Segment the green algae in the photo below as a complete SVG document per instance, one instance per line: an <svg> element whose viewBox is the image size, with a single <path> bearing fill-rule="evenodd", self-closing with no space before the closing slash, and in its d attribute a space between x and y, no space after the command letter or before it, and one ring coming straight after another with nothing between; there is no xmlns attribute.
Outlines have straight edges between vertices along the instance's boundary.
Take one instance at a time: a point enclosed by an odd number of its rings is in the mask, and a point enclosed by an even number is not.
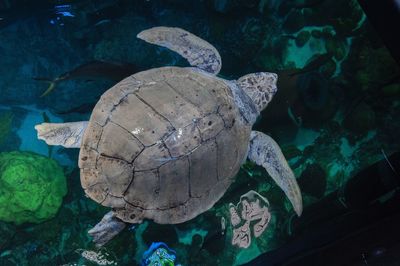
<svg viewBox="0 0 400 266"><path fill-rule="evenodd" d="M62 203L62 198L66 195L67 191L66 179L62 169L54 160L29 152L22 152L16 151L7 153L0 153L0 220L8 222L12 222L18 225L26 222L39 223L48 219L54 217Z"/></svg>

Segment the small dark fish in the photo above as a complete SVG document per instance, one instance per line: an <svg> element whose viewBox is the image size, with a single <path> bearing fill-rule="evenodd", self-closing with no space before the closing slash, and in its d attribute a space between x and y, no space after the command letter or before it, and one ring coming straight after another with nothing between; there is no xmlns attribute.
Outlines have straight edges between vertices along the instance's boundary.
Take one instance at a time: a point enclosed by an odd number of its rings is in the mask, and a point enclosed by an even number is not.
<svg viewBox="0 0 400 266"><path fill-rule="evenodd" d="M80 78L104 78L112 80L117 82L130 75L134 73L138 72L138 67L132 64L128 63L119 63L103 61L92 61L76 67L72 70L67 72L52 80L48 78L38 77L34 77L33 80L44 81L50 83L49 87L47 89L40 97L43 97L47 95L55 88L58 83L62 81Z"/></svg>
<svg viewBox="0 0 400 266"><path fill-rule="evenodd" d="M94 103L85 103L81 105L74 107L71 108L67 110L56 112L58 114L62 115L66 114L75 113L85 114L91 112L96 104L96 102L92 102Z"/></svg>

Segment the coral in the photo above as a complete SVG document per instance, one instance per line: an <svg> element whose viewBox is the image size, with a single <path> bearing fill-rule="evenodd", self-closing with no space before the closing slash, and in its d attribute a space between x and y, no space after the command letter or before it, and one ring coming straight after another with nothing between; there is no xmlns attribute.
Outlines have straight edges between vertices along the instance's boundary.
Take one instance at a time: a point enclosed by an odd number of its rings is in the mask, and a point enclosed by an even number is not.
<svg viewBox="0 0 400 266"><path fill-rule="evenodd" d="M268 200L253 190L248 192L240 197L240 202L236 206L230 202L229 206L229 210L231 219L231 224L233 228L233 233L232 244L237 246L241 248L246 248L250 247L251 243L251 232L252 230L255 238L260 237L267 227L269 222L271 218L271 215L268 210L269 205ZM253 231L249 226L253 223L251 222L256 222L252 227ZM262 203L260 205L260 199Z"/></svg>
<svg viewBox="0 0 400 266"><path fill-rule="evenodd" d="M165 243L161 242L153 242L149 248L146 252L144 252L141 264L143 266L154 266L158 265L163 266L173 266L175 265L176 255L175 251L174 251L168 247Z"/></svg>
<svg viewBox="0 0 400 266"><path fill-rule="evenodd" d="M102 250L95 252L97 251L85 250L79 250L80 253L81 251L81 256L87 260L92 262L98 265L118 265L116 261L108 259L108 257L111 255L106 252L102 253Z"/></svg>
<svg viewBox="0 0 400 266"><path fill-rule="evenodd" d="M10 133L13 119L13 114L10 112L7 111L5 112L0 113L0 145L3 143L9 134Z"/></svg>
<svg viewBox="0 0 400 266"><path fill-rule="evenodd" d="M0 153L0 220L21 224L27 222L39 223L55 216L62 202L62 198L66 195L67 191L66 179L62 169L55 160L29 152L22 152L17 151L6 153Z"/></svg>

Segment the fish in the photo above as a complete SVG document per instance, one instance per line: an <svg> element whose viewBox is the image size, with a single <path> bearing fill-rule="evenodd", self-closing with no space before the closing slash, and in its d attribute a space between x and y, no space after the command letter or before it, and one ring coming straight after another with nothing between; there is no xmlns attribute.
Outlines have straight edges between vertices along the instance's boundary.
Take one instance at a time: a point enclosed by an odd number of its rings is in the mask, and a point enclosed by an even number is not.
<svg viewBox="0 0 400 266"><path fill-rule="evenodd" d="M101 20L94 24L95 27L105 24L107 24L111 22L111 20L109 19L104 19L102 20Z"/></svg>
<svg viewBox="0 0 400 266"><path fill-rule="evenodd" d="M68 4L63 4L65 5L57 5L54 7L54 11L56 15L60 15L64 17L75 17L75 16L72 12L72 6Z"/></svg>
<svg viewBox="0 0 400 266"><path fill-rule="evenodd" d="M105 78L117 82L139 71L139 69L136 65L128 63L120 63L96 60L80 65L72 70L62 74L54 79L47 78L41 77L33 77L34 80L48 82L49 86L46 91L43 92L40 97L44 97L54 90L57 84L63 81L81 78Z"/></svg>

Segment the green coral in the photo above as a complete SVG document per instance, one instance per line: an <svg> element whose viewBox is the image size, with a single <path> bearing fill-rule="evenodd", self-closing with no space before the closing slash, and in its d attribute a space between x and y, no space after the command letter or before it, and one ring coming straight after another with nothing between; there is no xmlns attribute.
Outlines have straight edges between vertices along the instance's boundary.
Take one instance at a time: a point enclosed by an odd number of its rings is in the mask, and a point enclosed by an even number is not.
<svg viewBox="0 0 400 266"><path fill-rule="evenodd" d="M55 161L46 157L29 152L14 151L7 153L0 153L0 220L17 224L21 224L27 222L39 223L55 216L62 202L62 198L66 195L67 191L66 179L62 169Z"/></svg>
<svg viewBox="0 0 400 266"><path fill-rule="evenodd" d="M12 122L13 118L13 114L11 112L8 111L0 113L0 145L3 143L9 134L11 130Z"/></svg>

